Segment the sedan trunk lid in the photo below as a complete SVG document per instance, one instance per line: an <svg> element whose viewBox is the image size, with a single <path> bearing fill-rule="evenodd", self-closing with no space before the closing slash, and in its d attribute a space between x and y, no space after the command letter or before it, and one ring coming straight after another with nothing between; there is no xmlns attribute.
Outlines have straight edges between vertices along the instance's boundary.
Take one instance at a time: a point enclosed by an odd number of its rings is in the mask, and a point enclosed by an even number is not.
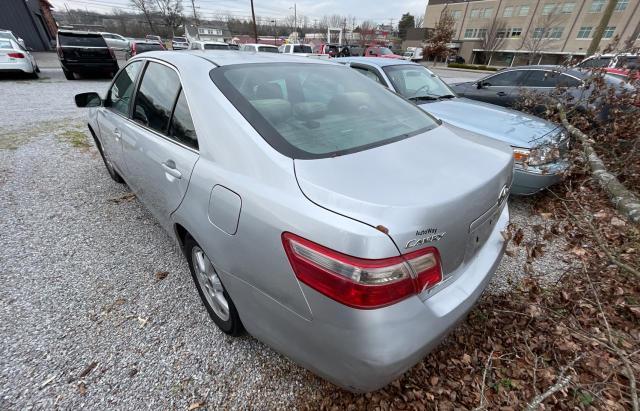
<svg viewBox="0 0 640 411"><path fill-rule="evenodd" d="M512 177L512 154L510 146L450 125L445 125L413 137L375 148L339 157L311 160L295 160L295 169L300 188L310 200L320 206L375 227L381 225L388 229L388 234L402 254L429 246L435 246L441 255L443 275L453 272L470 254L463 251L469 248L469 241L479 223L495 215L495 211L502 208ZM488 235L478 241L483 243Z"/></svg>

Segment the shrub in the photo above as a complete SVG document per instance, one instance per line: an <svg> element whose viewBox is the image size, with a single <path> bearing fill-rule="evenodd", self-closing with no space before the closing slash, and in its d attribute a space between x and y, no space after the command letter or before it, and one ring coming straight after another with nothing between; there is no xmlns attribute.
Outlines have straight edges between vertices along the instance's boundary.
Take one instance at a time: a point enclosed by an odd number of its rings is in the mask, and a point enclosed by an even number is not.
<svg viewBox="0 0 640 411"><path fill-rule="evenodd" d="M494 67L490 67L485 65L476 65L457 63L450 63L449 62L448 67L453 68L459 68L475 70L497 71L498 69Z"/></svg>

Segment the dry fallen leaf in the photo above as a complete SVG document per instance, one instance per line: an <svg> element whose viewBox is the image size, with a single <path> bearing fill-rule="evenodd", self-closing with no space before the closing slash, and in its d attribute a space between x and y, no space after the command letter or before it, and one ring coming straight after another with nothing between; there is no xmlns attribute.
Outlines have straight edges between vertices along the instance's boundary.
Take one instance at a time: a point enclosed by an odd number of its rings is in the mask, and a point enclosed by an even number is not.
<svg viewBox="0 0 640 411"><path fill-rule="evenodd" d="M192 402L188 409L190 411L204 407L206 404L206 402L204 400L200 400L193 403Z"/></svg>
<svg viewBox="0 0 640 411"><path fill-rule="evenodd" d="M614 216L614 217L611 218L611 220L610 224L615 227L622 227L626 225L626 222L619 218Z"/></svg>
<svg viewBox="0 0 640 411"><path fill-rule="evenodd" d="M155 276L158 281L165 279L168 276L169 272L167 271L159 271L155 273Z"/></svg>
<svg viewBox="0 0 640 411"><path fill-rule="evenodd" d="M78 385L79 394L84 396L86 394L87 390L86 386L84 382L80 382Z"/></svg>

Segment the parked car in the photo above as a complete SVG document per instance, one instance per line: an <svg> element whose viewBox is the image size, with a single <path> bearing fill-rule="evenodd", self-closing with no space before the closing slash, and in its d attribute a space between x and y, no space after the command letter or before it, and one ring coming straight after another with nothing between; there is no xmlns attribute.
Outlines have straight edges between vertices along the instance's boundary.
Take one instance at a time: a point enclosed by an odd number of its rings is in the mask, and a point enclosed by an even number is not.
<svg viewBox="0 0 640 411"><path fill-rule="evenodd" d="M130 46L126 53L125 57L127 60L141 53L152 51L161 51L165 50L163 46L155 41L143 40L133 40L130 42Z"/></svg>
<svg viewBox="0 0 640 411"><path fill-rule="evenodd" d="M528 195L533 194L559 181L568 166L567 154L569 141L569 136L564 128L535 116L490 104L459 97L449 86L430 70L419 64L409 62L377 58L341 58L334 60L350 67L380 84L416 103L419 107L438 118L457 127L477 133L508 144L512 147L514 155L514 177L511 194Z"/></svg>
<svg viewBox="0 0 640 411"><path fill-rule="evenodd" d="M175 50L184 50L189 48L189 43L186 37L173 37L172 42L172 49Z"/></svg>
<svg viewBox="0 0 640 411"><path fill-rule="evenodd" d="M232 50L239 50L240 48L240 46L238 44L228 43L229 49Z"/></svg>
<svg viewBox="0 0 640 411"><path fill-rule="evenodd" d="M38 72L40 71L34 58L29 51L28 51L15 40L8 38L0 38L0 73L22 73L34 78L38 78Z"/></svg>
<svg viewBox="0 0 640 411"><path fill-rule="evenodd" d="M285 44L279 47L280 53L287 54L294 54L302 56L309 56L313 54L313 49L311 45L305 44Z"/></svg>
<svg viewBox="0 0 640 411"><path fill-rule="evenodd" d="M27 49L23 39L17 36L15 36L13 32L9 30L1 29L0 30L0 39L9 39L14 41L24 48L25 50Z"/></svg>
<svg viewBox="0 0 640 411"><path fill-rule="evenodd" d="M223 42L203 41L192 41L189 46L189 50L231 50L228 44Z"/></svg>
<svg viewBox="0 0 640 411"><path fill-rule="evenodd" d="M391 59L403 59L403 56L395 54L387 47L374 46L370 47L367 47L364 54L364 57L377 57Z"/></svg>
<svg viewBox="0 0 640 411"><path fill-rule="evenodd" d="M278 47L273 45L261 44L244 44L240 46L240 51L261 52L265 52L278 53Z"/></svg>
<svg viewBox="0 0 640 411"><path fill-rule="evenodd" d="M154 41L162 45L164 49L164 44L161 37L157 35L147 35L146 34L145 39L149 41Z"/></svg>
<svg viewBox="0 0 640 411"><path fill-rule="evenodd" d="M451 55L447 57L447 63L465 64L465 59L461 56L457 55Z"/></svg>
<svg viewBox="0 0 640 411"><path fill-rule="evenodd" d="M587 58L578 63L575 67L588 69L590 68L599 67L604 68L608 67L610 68L633 69L640 68L640 59L638 54L628 53L619 53L617 54L606 54L594 55Z"/></svg>
<svg viewBox="0 0 640 411"><path fill-rule="evenodd" d="M623 69L615 68L604 68L606 74L617 78L623 80L627 81L640 80L640 71L636 70Z"/></svg>
<svg viewBox="0 0 640 411"><path fill-rule="evenodd" d="M451 87L460 95L472 99L512 108L521 97L523 91L532 91L544 96L555 92L557 86L565 90L563 97L566 103L574 105L580 109L587 108L587 100L594 89L585 86L585 82L591 77L597 74L592 71L584 69L568 68L557 66L533 65L505 69L476 81L455 84ZM607 85L620 92L627 86L623 81L612 76L605 76L604 79ZM606 107L599 107L602 119L607 117ZM541 100L539 109L543 109L545 102Z"/></svg>
<svg viewBox="0 0 640 411"><path fill-rule="evenodd" d="M113 77L119 68L116 57L113 50L107 46L105 39L98 33L92 32L65 30L59 30L57 34L57 54L64 74L67 80L75 80L74 73L85 74L101 74Z"/></svg>
<svg viewBox="0 0 640 411"><path fill-rule="evenodd" d="M419 47L408 47L406 52L403 55L403 59L410 61L421 61L423 58L423 48Z"/></svg>
<svg viewBox="0 0 640 411"><path fill-rule="evenodd" d="M112 49L126 51L129 47L129 40L122 36L118 34L112 33L102 32L100 33L105 40L108 46Z"/></svg>
<svg viewBox="0 0 640 411"><path fill-rule="evenodd" d="M189 52L149 52L128 61L102 99L96 92L76 95L76 105L89 108L89 128L111 177L128 185L182 248L204 306L221 331L236 336L244 328L252 335L320 375L351 391L370 391L383 386L423 358L466 315L489 282L502 257L505 245L500 233L508 224L507 200L513 169L511 148L503 144L441 122L395 94L375 86L349 68L321 60L265 53Z"/></svg>

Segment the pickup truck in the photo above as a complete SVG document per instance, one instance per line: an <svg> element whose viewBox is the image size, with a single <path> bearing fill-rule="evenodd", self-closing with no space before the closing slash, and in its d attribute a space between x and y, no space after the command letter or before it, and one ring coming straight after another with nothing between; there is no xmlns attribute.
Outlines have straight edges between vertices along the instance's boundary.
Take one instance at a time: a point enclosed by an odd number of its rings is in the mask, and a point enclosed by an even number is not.
<svg viewBox="0 0 640 411"><path fill-rule="evenodd" d="M305 44L284 44L279 47L279 51L280 53L313 58L327 59L329 58L329 54L322 54L314 53L311 45Z"/></svg>

